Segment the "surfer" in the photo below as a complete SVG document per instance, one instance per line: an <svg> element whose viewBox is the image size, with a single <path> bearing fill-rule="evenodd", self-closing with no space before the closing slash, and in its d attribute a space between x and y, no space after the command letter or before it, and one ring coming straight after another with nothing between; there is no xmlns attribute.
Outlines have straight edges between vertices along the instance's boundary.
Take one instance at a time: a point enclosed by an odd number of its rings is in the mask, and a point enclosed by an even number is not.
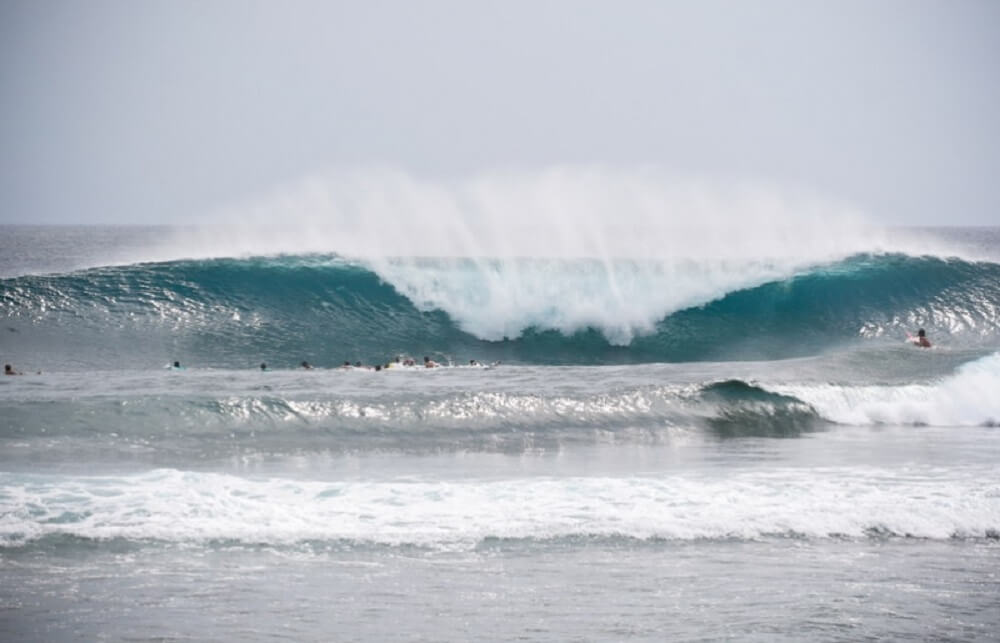
<svg viewBox="0 0 1000 643"><path fill-rule="evenodd" d="M917 346L925 348L929 348L932 346L928 339L927 339L925 330L922 328L918 330L917 335L913 340L913 343Z"/></svg>
<svg viewBox="0 0 1000 643"><path fill-rule="evenodd" d="M311 370L314 368L313 367L309 362L305 360L301 362L301 368L305 369L306 370Z"/></svg>
<svg viewBox="0 0 1000 643"><path fill-rule="evenodd" d="M15 375L23 375L23 373L14 370L11 364L5 364L4 369L4 374L12 376Z"/></svg>
<svg viewBox="0 0 1000 643"><path fill-rule="evenodd" d="M260 369L261 371L265 371L267 370L267 366L266 363L261 363L260 365Z"/></svg>
<svg viewBox="0 0 1000 643"><path fill-rule="evenodd" d="M439 364L430 359L428 356L424 356L424 366L427 368L432 368L437 367L440 365Z"/></svg>

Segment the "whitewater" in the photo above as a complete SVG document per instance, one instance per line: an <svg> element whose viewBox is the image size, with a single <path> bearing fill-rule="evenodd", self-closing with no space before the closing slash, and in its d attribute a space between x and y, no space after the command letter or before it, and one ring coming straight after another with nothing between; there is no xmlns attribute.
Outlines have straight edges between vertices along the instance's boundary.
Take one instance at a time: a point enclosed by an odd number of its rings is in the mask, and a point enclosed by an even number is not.
<svg viewBox="0 0 1000 643"><path fill-rule="evenodd" d="M0 380L0 638L30 641L120 639L299 640L994 640L1000 628L1000 273L1000 228L885 229L843 205L759 186L669 180L657 171L558 168L535 174L499 174L438 183L387 170L321 174L217 214L215 225L176 227L0 227L0 360L23 374ZM401 359L426 356L443 368L403 367ZM921 350L907 339L924 327L934 347Z"/></svg>

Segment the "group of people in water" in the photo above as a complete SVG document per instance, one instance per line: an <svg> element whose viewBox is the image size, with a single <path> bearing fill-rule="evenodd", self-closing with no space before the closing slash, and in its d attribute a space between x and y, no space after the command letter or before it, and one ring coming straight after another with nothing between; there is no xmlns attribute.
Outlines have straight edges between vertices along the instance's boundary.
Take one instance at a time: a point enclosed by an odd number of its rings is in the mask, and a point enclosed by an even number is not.
<svg viewBox="0 0 1000 643"><path fill-rule="evenodd" d="M413 358L397 356L394 360L381 364L377 364L373 366L365 365L358 361L354 362L344 361L339 369L364 369L378 371L394 368L407 367L416 367L421 366ZM908 341L919 347L930 348L932 345L928 338L924 329L919 328L916 337L907 333ZM422 367L427 368L436 368L443 365L424 355ZM12 376L25 374L15 370L11 364L4 364L4 375ZM315 367L306 360L301 362L300 367L305 370L311 370ZM170 367L175 370L184 370L179 361L174 361ZM487 366L473 359L469 361L469 366ZM262 362L259 367L261 371L268 371L267 363ZM494 366L500 362L494 362L490 366Z"/></svg>
<svg viewBox="0 0 1000 643"><path fill-rule="evenodd" d="M339 368L346 369L358 368L371 369L377 371L385 369L404 367L417 367L418 363L413 359L408 357L406 358L397 357L392 361L387 362L384 364L376 364L372 366L363 365L360 361L353 364L349 361L345 361ZM443 365L424 355L422 366L426 368L435 368ZM481 365L474 359L469 362L469 366L476 366ZM307 363L303 361L303 366Z"/></svg>
<svg viewBox="0 0 1000 643"><path fill-rule="evenodd" d="M424 356L422 364L411 358L396 357L395 359L384 364L366 365L359 361L353 363L345 360L339 369L359 369L379 371L393 368L410 367L436 368L444 365L433 360L428 356ZM300 368L304 370L312 370L316 367L304 360L300 364ZM174 370L185 370L179 361L174 361L170 367ZM476 367L487 366L472 358L467 365ZM262 371L270 370L266 363L262 362L258 368ZM500 361L489 364L493 366L498 365ZM21 374L8 372L5 374ZM12 368L7 364L7 369Z"/></svg>
<svg viewBox="0 0 1000 643"><path fill-rule="evenodd" d="M394 360L382 364L366 365L357 360L353 364L349 361L344 361L339 369L365 369L378 371L404 367L413 368L413 367L434 368L445 366L435 361L428 356L424 356L422 364L411 358L396 357ZM486 366L472 358L467 365L472 366ZM303 360L302 367L308 369L314 368ZM496 365L500 363L498 360L490 365Z"/></svg>

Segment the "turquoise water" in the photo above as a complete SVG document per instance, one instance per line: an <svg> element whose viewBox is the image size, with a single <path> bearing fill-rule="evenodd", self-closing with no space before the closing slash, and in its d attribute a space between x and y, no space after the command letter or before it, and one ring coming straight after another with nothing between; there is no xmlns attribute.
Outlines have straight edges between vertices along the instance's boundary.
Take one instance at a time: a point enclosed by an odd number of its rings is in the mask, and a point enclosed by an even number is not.
<svg viewBox="0 0 1000 643"><path fill-rule="evenodd" d="M721 263L714 259L349 258L340 254L185 258L157 245L174 230L134 228L5 228L0 240L1 359L25 374L0 380L0 635L9 640L175 639L420 640L992 640L1000 626L1000 474L1000 335L1000 267L988 257L999 248L997 230L930 231L948 252L861 251L791 263L770 258ZM446 368L338 368L345 359L368 364L431 355ZM918 326L927 329L935 348L918 349L905 341Z"/></svg>

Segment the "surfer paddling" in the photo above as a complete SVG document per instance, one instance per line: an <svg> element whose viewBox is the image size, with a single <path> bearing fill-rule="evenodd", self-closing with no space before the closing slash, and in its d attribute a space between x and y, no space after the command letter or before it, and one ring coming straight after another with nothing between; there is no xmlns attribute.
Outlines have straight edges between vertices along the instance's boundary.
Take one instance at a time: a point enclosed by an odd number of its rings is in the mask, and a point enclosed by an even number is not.
<svg viewBox="0 0 1000 643"><path fill-rule="evenodd" d="M932 345L927 338L925 330L921 328L918 331L916 336L909 335L909 339L911 340L914 345L925 348L930 348Z"/></svg>

